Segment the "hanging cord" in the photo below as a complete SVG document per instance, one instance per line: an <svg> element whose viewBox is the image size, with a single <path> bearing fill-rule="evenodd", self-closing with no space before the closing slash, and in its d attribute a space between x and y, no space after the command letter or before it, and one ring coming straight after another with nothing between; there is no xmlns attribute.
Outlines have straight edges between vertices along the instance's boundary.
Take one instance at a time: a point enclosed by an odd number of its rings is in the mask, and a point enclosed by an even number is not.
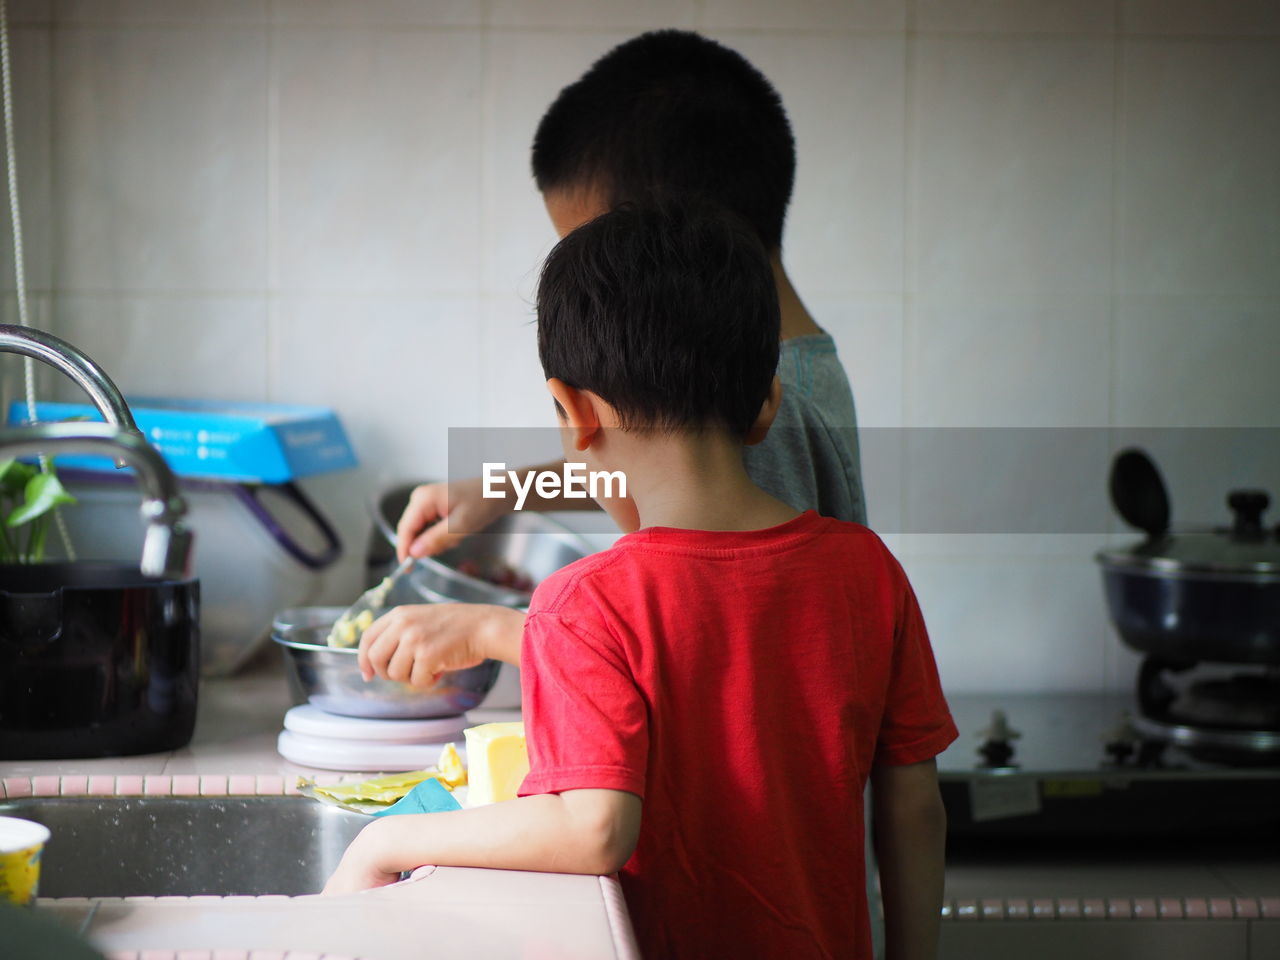
<svg viewBox="0 0 1280 960"><path fill-rule="evenodd" d="M13 242L15 285L19 324L24 327L30 327L26 292L24 250L17 176L17 166L12 98L11 60L6 0L0 0L0 88L2 86L7 178ZM32 423L37 422L34 359L23 356L25 398L28 420ZM75 552L60 509L55 508L54 515L56 526L68 560L75 561ZM42 472L48 473L50 469L48 457L40 454L39 461Z"/></svg>

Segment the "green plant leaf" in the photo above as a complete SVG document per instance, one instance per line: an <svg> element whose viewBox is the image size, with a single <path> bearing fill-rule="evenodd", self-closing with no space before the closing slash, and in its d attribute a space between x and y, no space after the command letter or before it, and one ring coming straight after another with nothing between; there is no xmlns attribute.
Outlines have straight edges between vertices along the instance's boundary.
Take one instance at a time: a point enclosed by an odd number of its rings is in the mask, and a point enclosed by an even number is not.
<svg viewBox="0 0 1280 960"><path fill-rule="evenodd" d="M38 474L37 468L16 459L11 458L6 460L0 460L0 492L16 497L22 494L31 478Z"/></svg>
<svg viewBox="0 0 1280 960"><path fill-rule="evenodd" d="M52 473L34 475L28 482L24 490L25 502L11 513L6 521L8 526L14 527L37 518L63 504L75 504L75 499L63 487L57 477Z"/></svg>

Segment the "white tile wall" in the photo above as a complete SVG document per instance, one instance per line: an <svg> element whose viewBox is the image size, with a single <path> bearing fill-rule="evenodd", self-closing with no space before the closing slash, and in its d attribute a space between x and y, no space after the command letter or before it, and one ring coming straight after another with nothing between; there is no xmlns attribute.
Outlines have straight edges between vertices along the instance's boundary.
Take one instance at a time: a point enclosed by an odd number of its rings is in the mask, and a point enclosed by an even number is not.
<svg viewBox="0 0 1280 960"><path fill-rule="evenodd" d="M274 0L270 5L272 18L278 23L310 25L412 27L479 26L483 20L481 5L470 0L433 0L427 4L419 0L363 0L359 3L348 0Z"/></svg>
<svg viewBox="0 0 1280 960"><path fill-rule="evenodd" d="M831 334L836 343L838 355L853 387L858 424L863 427L894 428L903 426L903 371L904 348L903 336L904 298L899 294L820 294L813 296L805 293L805 305L819 324Z"/></svg>
<svg viewBox="0 0 1280 960"><path fill-rule="evenodd" d="M841 30L896 31L903 29L908 4L903 0L792 0L786 4L763 0L702 0L702 26L711 29L730 28L761 29L823 33Z"/></svg>
<svg viewBox="0 0 1280 960"><path fill-rule="evenodd" d="M933 32L1033 33L1109 33L1114 31L1116 14L1114 0L1000 0L915 0L914 23L917 30Z"/></svg>
<svg viewBox="0 0 1280 960"><path fill-rule="evenodd" d="M945 688L953 691L1046 690L1064 691L1096 688L1105 677L1106 647L1110 642L1101 597L1101 580L1090 558L1043 558L1033 562L1024 557L944 559L908 556L902 558L924 614Z"/></svg>
<svg viewBox="0 0 1280 960"><path fill-rule="evenodd" d="M1268 0L1123 0L1120 4L1122 26L1128 33L1143 34L1198 36L1280 36L1280 7Z"/></svg>
<svg viewBox="0 0 1280 960"><path fill-rule="evenodd" d="M10 33L15 139L18 146L19 204L24 238L25 274L28 290L51 290L52 264L51 252L53 219L51 198L50 167L52 128L49 75L51 67L50 36L48 29L17 27ZM0 289L13 290L15 271L10 215L8 177L0 178Z"/></svg>
<svg viewBox="0 0 1280 960"><path fill-rule="evenodd" d="M53 106L56 286L61 291L264 291L266 282L267 202L266 166L267 40L264 30L251 27L205 24L168 26L70 26L54 30Z"/></svg>
<svg viewBox="0 0 1280 960"><path fill-rule="evenodd" d="M624 29L630 32L669 27L690 29L695 26L696 5L680 0L648 0L644 3L635 3L630 0L489 0L490 22L495 27L526 27L542 29Z"/></svg>
<svg viewBox="0 0 1280 960"><path fill-rule="evenodd" d="M55 301L53 323L57 333L98 361L126 395L189 396L197 383L199 395L215 400L260 401L267 399L267 366L268 352L267 301L263 295L129 295L61 293ZM58 391L63 398L81 400L84 395L68 380Z"/></svg>
<svg viewBox="0 0 1280 960"><path fill-rule="evenodd" d="M318 489L330 492L323 501L345 543L353 545L330 576L330 583L356 584L363 568L363 542L368 525L367 498L404 478L440 478L447 473L447 428L475 424L479 396L481 304L475 296L425 296L410 298L348 294L281 297L273 317L269 399L276 402L318 404L337 409L360 461L358 469L320 481Z"/></svg>
<svg viewBox="0 0 1280 960"><path fill-rule="evenodd" d="M48 24L53 20L54 6L54 0L9 0L7 5L9 25L38 24Z"/></svg>
<svg viewBox="0 0 1280 960"><path fill-rule="evenodd" d="M477 292L479 255L480 71L481 43L475 34L354 28L345 30L282 27L274 34L275 123L278 139L275 179L278 201L278 285L285 291Z"/></svg>
<svg viewBox="0 0 1280 960"><path fill-rule="evenodd" d="M1045 427L1106 426L1109 416L1109 299L1101 295L1005 298L992 293L964 296L927 293L913 299L907 348L907 422L914 427Z"/></svg>
<svg viewBox="0 0 1280 960"><path fill-rule="evenodd" d="M1280 24L1275 5L1248 0L956 0L670 0L644 5L576 0L16 0L12 12L28 253L44 321L90 350L129 390L331 404L341 414L363 457L360 469L306 481L349 543L349 558L329 580L329 599L344 600L360 578L370 493L389 482L444 473L448 426L549 423L529 311L539 261L555 239L527 170L530 137L546 103L603 52L642 28L694 25L740 49L777 83L793 117L800 153L798 184L786 234L786 261L802 297L837 338L866 428L863 456L873 522L888 532L930 527L958 482L980 519L1008 509L1025 526L1044 516L1032 472L929 461L897 427L1098 428L1096 441L1051 495L1115 528L1102 495L1113 427L1213 427L1147 435L1171 488L1176 518L1221 522L1225 489L1248 482L1280 492L1280 464L1229 426L1280 425L1280 233ZM1093 551L1106 535L1019 532L977 535L929 531L890 536L917 585L949 690L1128 687L1135 662L1108 631ZM4 392L14 393L16 363L0 361Z"/></svg>
<svg viewBox="0 0 1280 960"><path fill-rule="evenodd" d="M51 0L57 23L62 24L143 24L166 23L248 23L259 24L265 22L268 0L155 0Z"/></svg>
<svg viewBox="0 0 1280 960"><path fill-rule="evenodd" d="M785 261L798 290L817 294L898 292L902 289L904 168L905 41L901 35L830 34L826 35L751 34L725 31L710 34L743 54L774 82L788 108L797 146L797 182L784 239Z"/></svg>
<svg viewBox="0 0 1280 960"><path fill-rule="evenodd" d="M530 163L531 142L543 112L563 87L574 81L589 65L614 46L631 36L631 32L523 32L494 30L485 39L486 74L483 118L482 187L480 202L483 215L484 244L481 256L484 291L492 295L532 304L539 265L557 239L534 184Z"/></svg>
<svg viewBox="0 0 1280 960"><path fill-rule="evenodd" d="M1127 43L1123 59L1123 145L1118 215L1122 241L1118 261L1120 290L1132 294L1280 295L1280 235L1274 227L1280 206L1280 170L1275 159L1280 136L1280 40L1170 40L1142 38Z"/></svg>
<svg viewBox="0 0 1280 960"><path fill-rule="evenodd" d="M556 426L554 410L538 358L537 335L533 307L512 296L486 298L481 315L480 356L484 359L479 368L477 417L469 424L498 428L547 428Z"/></svg>
<svg viewBox="0 0 1280 960"><path fill-rule="evenodd" d="M1120 299L1116 307L1116 424L1124 426L1203 427L1280 427L1280 398L1277 394L1276 361L1280 354L1280 298L1233 296L1162 297Z"/></svg>
<svg viewBox="0 0 1280 960"><path fill-rule="evenodd" d="M1112 183L1113 41L1108 38L921 36L915 46L911 206L913 219L912 282L920 292L953 295L1030 294L1051 301L1059 296L1110 292L1110 206Z"/></svg>

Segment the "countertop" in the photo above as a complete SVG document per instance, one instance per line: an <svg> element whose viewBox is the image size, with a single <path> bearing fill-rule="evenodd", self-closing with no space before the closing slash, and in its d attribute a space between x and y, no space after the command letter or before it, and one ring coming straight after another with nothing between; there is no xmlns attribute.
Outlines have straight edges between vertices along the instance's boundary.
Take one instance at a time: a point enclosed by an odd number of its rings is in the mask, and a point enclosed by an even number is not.
<svg viewBox="0 0 1280 960"><path fill-rule="evenodd" d="M158 900L42 901L41 910L83 929L102 948L124 958L144 950L287 950L385 960L423 956L424 933L432 948L424 955L512 956L527 948L559 957L631 956L635 948L620 891L613 879L437 867L394 887L345 898L162 898ZM1120 936L1120 927L1154 947L1195 921L1211 922L1215 937L1236 936L1255 946L1280 940L1280 865L1273 851L1174 845L1161 850L967 849L947 865L943 956L965 956L976 946L973 922L994 933L996 920L1013 935L1022 924L1045 932L1044 920L1079 921L1051 926L1070 941L1078 925ZM275 741L291 702L281 663L270 648L238 676L203 681L195 736L190 746L168 753L126 758L6 763L0 769L6 788L47 793L68 782L129 784L130 790L167 792L184 782L193 788L212 784L221 791L234 778L250 792L286 793L298 775L324 774L288 761L276 754ZM512 718L516 711L479 711L467 715L475 722Z"/></svg>
<svg viewBox="0 0 1280 960"><path fill-rule="evenodd" d="M276 645L269 645L234 676L201 679L194 736L189 745L176 751L127 757L40 761L7 761L0 764L0 777L131 775L281 775L290 781L298 775L312 776L327 772L289 762L276 752L276 740L282 728L284 714L293 704ZM476 723L519 718L519 711L480 709L467 716Z"/></svg>
<svg viewBox="0 0 1280 960"><path fill-rule="evenodd" d="M441 956L478 958L541 955L562 958L635 958L637 954L621 891L615 878L456 868L423 868L402 883L352 896L41 899L38 911L72 926L111 957L212 957L217 950L239 957L318 956L388 960ZM239 675L202 680L195 734L189 746L167 753L119 758L0 763L0 783L9 797L75 792L141 794L178 792L287 793L299 774L339 776L288 762L276 752L276 739L291 701L278 651L270 647ZM510 718L519 712L482 710L468 716L476 722Z"/></svg>

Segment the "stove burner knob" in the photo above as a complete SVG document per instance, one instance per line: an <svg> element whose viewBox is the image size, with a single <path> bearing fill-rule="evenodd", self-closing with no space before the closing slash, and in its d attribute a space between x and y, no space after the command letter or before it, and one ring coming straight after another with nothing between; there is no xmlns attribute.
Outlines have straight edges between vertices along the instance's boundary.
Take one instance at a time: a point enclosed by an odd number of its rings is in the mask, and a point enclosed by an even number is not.
<svg viewBox="0 0 1280 960"><path fill-rule="evenodd" d="M1227 499L1228 505L1234 515L1232 534L1234 538L1254 539L1264 535L1261 517L1270 503L1270 496L1263 490L1236 490L1230 492Z"/></svg>
<svg viewBox="0 0 1280 960"><path fill-rule="evenodd" d="M1167 745L1164 741L1148 739L1141 739L1139 746L1136 766L1145 769L1161 769L1165 767L1163 756Z"/></svg>
<svg viewBox="0 0 1280 960"><path fill-rule="evenodd" d="M1130 714L1126 711L1122 715L1116 726L1103 735L1105 753L1111 758L1111 763L1116 766L1123 766L1134 755L1142 741L1141 735L1132 724Z"/></svg>
<svg viewBox="0 0 1280 960"><path fill-rule="evenodd" d="M982 745L976 750L984 759L980 766L992 768L1017 766L1013 763L1014 749L1012 741L1021 737L1021 733L1009 727L1005 713L1001 710L995 710L988 728L978 732L978 736L984 738Z"/></svg>
<svg viewBox="0 0 1280 960"><path fill-rule="evenodd" d="M1111 764L1122 767L1134 753L1136 748L1132 742L1121 740L1109 741L1105 746L1105 751L1111 759Z"/></svg>

